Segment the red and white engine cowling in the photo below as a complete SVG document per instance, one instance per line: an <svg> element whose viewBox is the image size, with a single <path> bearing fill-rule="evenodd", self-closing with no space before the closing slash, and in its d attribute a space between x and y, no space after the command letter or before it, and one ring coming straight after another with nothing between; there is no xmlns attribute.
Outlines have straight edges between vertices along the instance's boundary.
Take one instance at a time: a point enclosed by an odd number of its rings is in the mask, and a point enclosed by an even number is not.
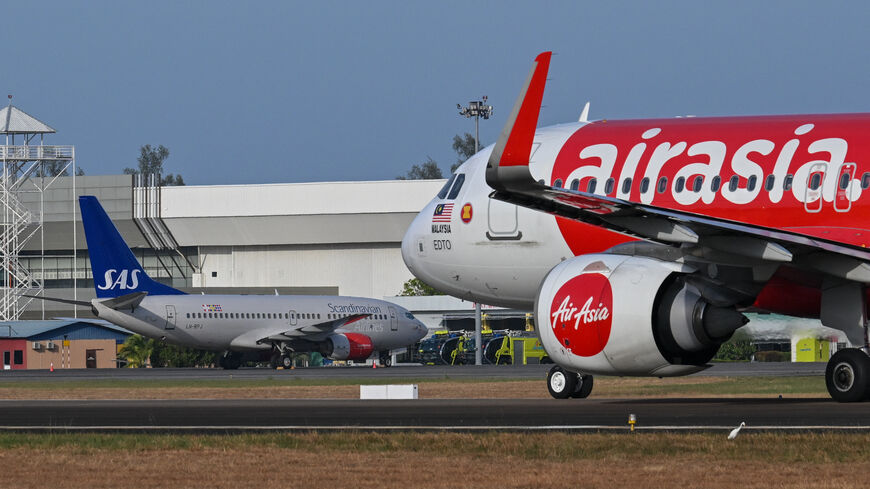
<svg viewBox="0 0 870 489"><path fill-rule="evenodd" d="M342 333L331 335L326 339L322 354L334 360L366 360L371 356L374 350L373 344L371 338L365 335L357 333Z"/></svg>
<svg viewBox="0 0 870 489"><path fill-rule="evenodd" d="M598 254L580 256L564 261L551 270L543 282L535 304L536 325L542 344L552 360L569 370L589 374L647 376L671 376L684 375L701 370L736 329L745 324L746 318L733 308L713 306L703 299L700 291L688 283L684 278L695 269L685 265L634 256Z"/></svg>

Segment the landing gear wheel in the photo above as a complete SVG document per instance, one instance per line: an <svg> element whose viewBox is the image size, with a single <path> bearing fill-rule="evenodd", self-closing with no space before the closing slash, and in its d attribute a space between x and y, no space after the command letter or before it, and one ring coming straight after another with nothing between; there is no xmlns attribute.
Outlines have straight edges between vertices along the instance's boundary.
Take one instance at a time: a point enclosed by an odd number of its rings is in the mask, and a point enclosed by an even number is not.
<svg viewBox="0 0 870 489"><path fill-rule="evenodd" d="M560 399L568 399L575 390L578 378L577 374L565 370L558 365L551 368L548 373L547 382L548 391L553 398Z"/></svg>
<svg viewBox="0 0 870 489"><path fill-rule="evenodd" d="M570 398L587 398L591 392L593 387L593 375L578 375L577 383L574 392L571 393Z"/></svg>
<svg viewBox="0 0 870 489"><path fill-rule="evenodd" d="M825 377L827 389L832 398L839 402L856 402L864 400L870 391L868 384L870 380L870 357L861 350L853 348L847 348L834 354L827 364Z"/></svg>
<svg viewBox="0 0 870 489"><path fill-rule="evenodd" d="M293 365L293 359L288 355L282 355L280 359L281 364L284 369L289 369L294 366Z"/></svg>
<svg viewBox="0 0 870 489"><path fill-rule="evenodd" d="M387 356L381 356L380 359L380 363L382 367L391 367L392 365L392 359L390 355L385 355Z"/></svg>

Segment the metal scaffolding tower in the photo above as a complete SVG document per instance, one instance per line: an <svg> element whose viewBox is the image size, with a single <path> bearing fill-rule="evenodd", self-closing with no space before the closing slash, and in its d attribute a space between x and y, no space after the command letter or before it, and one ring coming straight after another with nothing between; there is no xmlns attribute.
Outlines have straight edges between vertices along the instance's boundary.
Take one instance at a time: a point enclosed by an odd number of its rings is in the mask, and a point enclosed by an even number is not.
<svg viewBox="0 0 870 489"><path fill-rule="evenodd" d="M0 110L0 135L5 136L5 143L0 148L0 223L0 321L17 320L32 298L25 296L40 295L43 289L44 265L39 273L33 273L23 261L21 253L27 243L38 235L40 240L38 259L44 264L45 254L43 239L44 209L44 191L61 176L71 174L73 207L75 198L75 146L44 146L44 135L57 132L47 125L12 105L10 94L8 106ZM76 229L74 220L71 232L72 253L74 257L76 246ZM27 198L25 206L23 196L30 193L37 193L39 198ZM33 263L34 255L28 255L28 263ZM73 258L73 268L77 261ZM73 279L77 275L74 268Z"/></svg>

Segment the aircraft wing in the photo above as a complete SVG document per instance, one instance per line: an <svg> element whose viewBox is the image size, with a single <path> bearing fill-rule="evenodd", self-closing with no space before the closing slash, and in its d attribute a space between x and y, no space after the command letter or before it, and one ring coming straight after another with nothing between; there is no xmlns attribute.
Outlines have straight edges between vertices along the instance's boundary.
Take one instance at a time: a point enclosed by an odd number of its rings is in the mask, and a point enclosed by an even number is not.
<svg viewBox="0 0 870 489"><path fill-rule="evenodd" d="M643 204L600 195L551 187L535 181L529 170L529 161L551 54L547 52L538 56L523 89L493 150L486 169L486 181L494 190L489 197L594 225L651 242L680 247L681 253L712 261L749 265L769 263L791 263L849 280L870 284L870 251L864 248L777 229Z"/></svg>
<svg viewBox="0 0 870 489"><path fill-rule="evenodd" d="M355 314L342 318L319 323L295 326L277 326L249 331L233 339L230 346L236 348L255 348L259 345L266 344L277 341L291 341L295 339L304 339L319 340L341 327L371 316L371 314Z"/></svg>

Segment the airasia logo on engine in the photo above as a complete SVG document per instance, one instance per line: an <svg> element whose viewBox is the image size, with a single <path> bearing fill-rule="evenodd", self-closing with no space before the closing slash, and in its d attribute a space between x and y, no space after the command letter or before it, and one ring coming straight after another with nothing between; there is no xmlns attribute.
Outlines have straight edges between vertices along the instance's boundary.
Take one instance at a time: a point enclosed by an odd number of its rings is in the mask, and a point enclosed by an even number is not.
<svg viewBox="0 0 870 489"><path fill-rule="evenodd" d="M554 295L550 311L550 323L554 334L561 346L578 356L589 357L600 353L606 345L610 335L612 320L612 290L608 279L603 275L595 273L586 273L573 278L564 284Z"/></svg>

